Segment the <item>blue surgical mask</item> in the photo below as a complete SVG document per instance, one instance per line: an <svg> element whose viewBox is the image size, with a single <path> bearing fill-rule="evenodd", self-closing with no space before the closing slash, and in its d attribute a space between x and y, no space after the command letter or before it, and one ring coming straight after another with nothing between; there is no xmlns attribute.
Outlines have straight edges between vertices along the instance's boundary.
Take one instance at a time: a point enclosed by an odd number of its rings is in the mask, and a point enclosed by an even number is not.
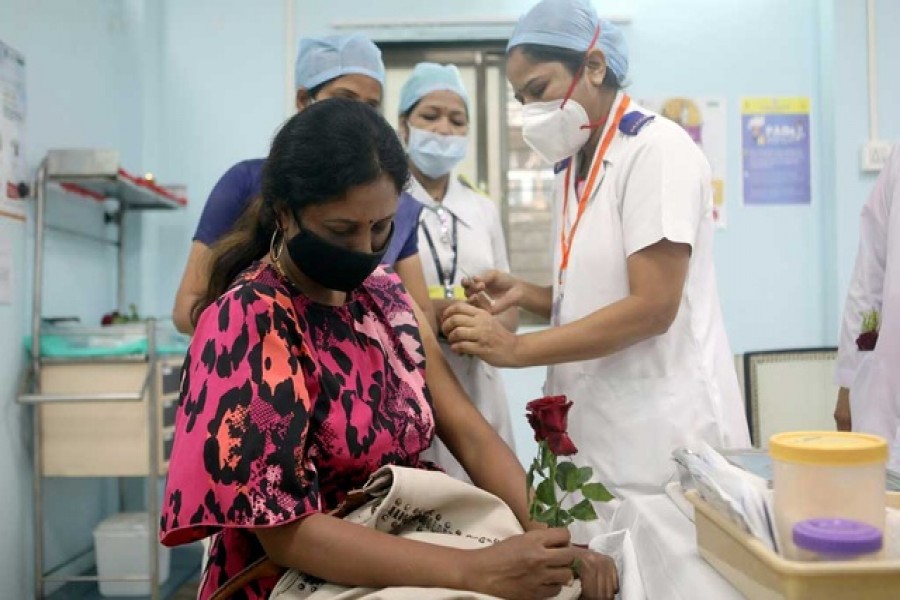
<svg viewBox="0 0 900 600"><path fill-rule="evenodd" d="M408 154L411 160L420 171L428 177L435 178L445 176L465 157L468 141L466 136L446 135L438 134L409 126Z"/></svg>

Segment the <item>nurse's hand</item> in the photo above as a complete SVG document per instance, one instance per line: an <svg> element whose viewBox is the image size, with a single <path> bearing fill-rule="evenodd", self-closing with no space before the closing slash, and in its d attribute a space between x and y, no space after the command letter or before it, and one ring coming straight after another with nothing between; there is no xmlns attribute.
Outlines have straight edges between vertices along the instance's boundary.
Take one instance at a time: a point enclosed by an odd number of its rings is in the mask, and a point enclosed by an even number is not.
<svg viewBox="0 0 900 600"><path fill-rule="evenodd" d="M619 584L617 571L615 563L609 556L585 549L579 549L576 569L582 584L582 592L581 599L586 600L613 600L619 590Z"/></svg>
<svg viewBox="0 0 900 600"><path fill-rule="evenodd" d="M490 270L481 275L470 278L466 277L461 282L465 290L466 296L472 304L495 314L499 314L512 307L518 306L524 294L523 283L508 273L495 270ZM489 295L490 301L485 300L484 293Z"/></svg>
<svg viewBox="0 0 900 600"><path fill-rule="evenodd" d="M473 355L496 367L516 367L516 358L517 336L504 327L496 318L487 311L465 303L458 303L447 308L443 315L442 330L455 353L462 355Z"/></svg>
<svg viewBox="0 0 900 600"><path fill-rule="evenodd" d="M850 392L848 388L839 387L838 397L834 413L834 417L836 424L837 431L852 431L852 424L850 404Z"/></svg>

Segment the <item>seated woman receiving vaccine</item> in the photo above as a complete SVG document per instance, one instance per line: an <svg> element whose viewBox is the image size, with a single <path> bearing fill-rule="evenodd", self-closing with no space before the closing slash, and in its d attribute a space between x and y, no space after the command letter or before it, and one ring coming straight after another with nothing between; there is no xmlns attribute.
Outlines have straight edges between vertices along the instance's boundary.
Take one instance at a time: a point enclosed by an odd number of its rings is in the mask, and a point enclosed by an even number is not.
<svg viewBox="0 0 900 600"><path fill-rule="evenodd" d="M278 565L342 585L381 588L408 586L470 590L504 598L549 598L569 581L575 564L587 597L610 598L615 588L615 570L609 558L570 545L566 530L544 530L529 520L524 473L515 456L471 404L450 371L428 327L418 327L421 316L395 274L377 265L391 238L399 193L407 183L408 169L403 148L391 128L375 110L359 102L333 98L315 104L290 119L276 136L263 171L262 199L215 248L211 278L185 364L161 525L162 542L174 546L213 535L199 598L205 599L265 555ZM528 531L481 550L460 550L392 536L330 515L352 489L360 488L375 471L388 464L425 469L434 468L419 457L437 433L477 485L505 501ZM240 589L241 598L269 598L279 576L274 575L250 581Z"/></svg>

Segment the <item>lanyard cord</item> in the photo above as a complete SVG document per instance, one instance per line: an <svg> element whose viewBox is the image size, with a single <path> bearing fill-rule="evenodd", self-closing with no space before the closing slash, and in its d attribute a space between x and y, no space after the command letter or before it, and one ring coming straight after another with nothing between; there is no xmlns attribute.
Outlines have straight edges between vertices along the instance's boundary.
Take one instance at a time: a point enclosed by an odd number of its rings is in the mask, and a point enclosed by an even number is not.
<svg viewBox="0 0 900 600"><path fill-rule="evenodd" d="M559 270L559 283L562 284L563 274L567 268L575 234L590 198L606 153L618 128L620 122L630 102L628 95L624 96L604 137L598 151L594 157L589 176L580 196L578 204L578 210L575 220L567 236L565 231L566 227L569 199L569 191L571 178L572 160L566 170L562 221L561 226L561 260Z"/></svg>
<svg viewBox="0 0 900 600"><path fill-rule="evenodd" d="M450 272L444 270L431 234L423 219L419 223L431 251L433 261L439 280L441 286L446 290L450 289L456 276L458 261L458 242L457 219L453 214L448 211L452 220L452 231L451 244L452 260Z"/></svg>

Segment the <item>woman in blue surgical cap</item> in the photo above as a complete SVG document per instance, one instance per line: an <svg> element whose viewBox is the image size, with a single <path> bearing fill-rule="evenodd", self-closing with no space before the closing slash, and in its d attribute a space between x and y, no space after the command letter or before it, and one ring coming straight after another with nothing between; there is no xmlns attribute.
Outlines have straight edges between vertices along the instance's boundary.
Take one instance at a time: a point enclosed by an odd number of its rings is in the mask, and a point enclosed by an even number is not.
<svg viewBox="0 0 900 600"><path fill-rule="evenodd" d="M431 300L438 316L451 304L466 300L461 281L466 273L478 274L493 270L509 271L509 265L503 232L497 207L491 199L477 192L453 174L454 167L464 158L468 142L469 120L468 95L456 66L420 62L402 88L399 109L399 131L407 150L412 177L409 191L424 207L419 220L419 241L420 255ZM442 338L442 349L455 374L476 406L509 446L513 447L512 425L502 379L496 368L474 357L454 354ZM429 456L449 474L468 481L465 471L441 442L436 440ZM497 316L503 327L515 332L517 324L517 310L512 308Z"/></svg>
<svg viewBox="0 0 900 600"><path fill-rule="evenodd" d="M621 88L627 76L628 54L622 34L613 24L600 20L587 0L543 0L520 20L507 47L507 77L523 107L523 139L541 158L555 165L553 281L547 288L530 284L498 271L474 279L467 291L487 290L494 297L493 312L517 306L551 319L550 329L517 337L497 324L486 310L458 304L446 311L443 329L456 352L476 355L497 366L518 367L549 364L545 393L566 395L573 404L569 430L579 451L576 460L595 467L617 497L661 491L674 472L672 450L701 440L720 448L749 446L748 429L720 309L713 263L713 210L710 167L699 149L679 126L635 104ZM572 533L583 542L600 529L591 524Z"/></svg>
<svg viewBox="0 0 900 600"><path fill-rule="evenodd" d="M358 34L301 39L295 67L296 107L299 112L317 100L339 97L362 101L376 108L381 107L385 73L380 51L370 39ZM252 211L247 208L259 206L253 200L259 197L264 159L258 158L239 162L230 168L219 180L206 202L193 238L193 243L177 294L172 319L179 331L192 333L197 315L194 310L206 289L210 277L207 264L211 254L210 246L231 229L242 215ZM394 234L383 263L393 266L406 287L432 323L434 319L418 255L417 222L422 206L406 193L402 193L394 219ZM334 242L365 233L359 225L344 224L330 231ZM260 257L246 257L251 261Z"/></svg>

